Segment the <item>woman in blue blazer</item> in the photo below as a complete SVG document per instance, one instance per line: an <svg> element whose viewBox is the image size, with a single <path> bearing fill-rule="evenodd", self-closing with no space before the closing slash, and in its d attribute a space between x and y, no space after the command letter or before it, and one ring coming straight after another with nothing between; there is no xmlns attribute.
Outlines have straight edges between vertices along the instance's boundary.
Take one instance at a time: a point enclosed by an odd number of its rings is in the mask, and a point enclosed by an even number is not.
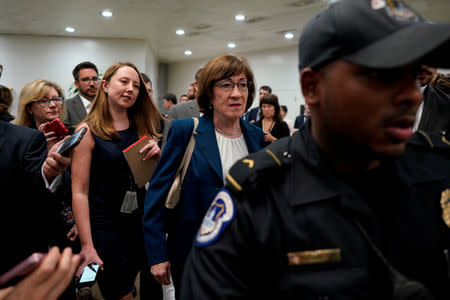
<svg viewBox="0 0 450 300"><path fill-rule="evenodd" d="M165 209L165 200L188 144L194 125L193 119L184 119L173 121L163 153L151 179L145 200L143 226L146 248L152 274L158 282L166 285L170 283L170 273L172 276L176 292L178 291L183 267L203 218L215 196L224 183L224 177L233 163L247 154L260 150L264 145L264 137L261 129L241 119L245 111L251 106L255 94L253 74L245 59L231 55L224 55L211 60L202 70L198 80L198 90L197 99L199 107L204 114L199 120L198 126L194 135L196 143L184 181L180 201L174 209Z"/></svg>

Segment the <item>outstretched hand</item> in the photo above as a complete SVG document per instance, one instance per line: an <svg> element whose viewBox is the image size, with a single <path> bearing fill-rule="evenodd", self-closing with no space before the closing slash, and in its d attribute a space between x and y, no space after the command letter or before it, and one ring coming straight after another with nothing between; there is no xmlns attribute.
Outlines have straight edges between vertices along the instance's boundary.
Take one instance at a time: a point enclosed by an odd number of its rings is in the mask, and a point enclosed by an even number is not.
<svg viewBox="0 0 450 300"><path fill-rule="evenodd" d="M62 173L70 166L71 162L71 152L69 156L63 156L56 152L65 139L71 138L68 136L63 140L58 142L52 146L43 165L44 176L50 181L57 176Z"/></svg>
<svg viewBox="0 0 450 300"><path fill-rule="evenodd" d="M65 290L73 278L76 269L79 264L81 259L80 255L73 254L71 248L65 248L61 254L58 247L52 247L37 269L26 277L15 286L0 290L0 300L15 300L19 299L40 300L56 300Z"/></svg>

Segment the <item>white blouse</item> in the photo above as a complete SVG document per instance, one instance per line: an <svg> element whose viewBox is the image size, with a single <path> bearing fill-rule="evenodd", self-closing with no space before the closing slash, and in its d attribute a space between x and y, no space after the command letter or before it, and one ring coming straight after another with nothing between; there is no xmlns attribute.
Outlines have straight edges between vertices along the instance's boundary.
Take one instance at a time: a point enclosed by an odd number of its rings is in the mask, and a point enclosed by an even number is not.
<svg viewBox="0 0 450 300"><path fill-rule="evenodd" d="M222 135L216 131L215 132L219 150L221 160L223 176L224 182L225 182L226 175L233 164L238 160L249 154L248 150L243 134L238 138L228 138Z"/></svg>

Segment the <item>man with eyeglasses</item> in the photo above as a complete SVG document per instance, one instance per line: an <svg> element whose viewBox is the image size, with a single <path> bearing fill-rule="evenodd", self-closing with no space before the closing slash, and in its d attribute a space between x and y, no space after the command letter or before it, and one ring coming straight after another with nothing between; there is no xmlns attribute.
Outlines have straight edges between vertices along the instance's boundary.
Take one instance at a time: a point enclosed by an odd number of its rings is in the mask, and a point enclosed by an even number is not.
<svg viewBox="0 0 450 300"><path fill-rule="evenodd" d="M74 79L74 84L79 93L73 97L66 100L66 105L67 115L64 122L68 127L71 133L73 132L77 124L83 120L92 107L92 102L96 94L99 84L98 69L94 64L88 61L86 61L77 65L72 72Z"/></svg>

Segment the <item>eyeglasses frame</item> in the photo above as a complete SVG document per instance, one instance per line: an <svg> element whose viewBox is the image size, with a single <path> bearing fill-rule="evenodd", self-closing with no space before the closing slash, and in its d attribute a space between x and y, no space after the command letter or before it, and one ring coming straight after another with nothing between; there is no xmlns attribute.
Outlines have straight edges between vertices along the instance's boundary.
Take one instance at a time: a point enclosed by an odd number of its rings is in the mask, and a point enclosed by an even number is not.
<svg viewBox="0 0 450 300"><path fill-rule="evenodd" d="M237 85L238 87L238 89L241 93L246 92L248 93L252 83L251 81L246 81L244 82L248 85L247 86L246 90L242 90L240 89L239 84L243 82L244 81L240 81L236 83L229 79L224 79L214 84L214 86L218 86L220 88L224 91L228 92L232 92L235 88ZM227 82L233 85L232 89L230 91L226 91L220 84L224 82Z"/></svg>
<svg viewBox="0 0 450 300"><path fill-rule="evenodd" d="M78 80L78 82L82 82L85 83L90 84L91 80L94 84L98 84L100 82L100 78L98 77L94 77L92 78L83 78ZM88 79L87 80L87 81L84 80ZM95 78L97 79L92 79Z"/></svg>
<svg viewBox="0 0 450 300"><path fill-rule="evenodd" d="M60 96L53 98L42 98L35 100L31 101L36 103L43 108L46 108L51 105L50 104L52 101L55 105L59 106L57 105L61 106L64 102L64 97ZM48 100L48 104L46 105L41 104L42 99L43 100ZM57 99L59 103L55 103L55 102Z"/></svg>

